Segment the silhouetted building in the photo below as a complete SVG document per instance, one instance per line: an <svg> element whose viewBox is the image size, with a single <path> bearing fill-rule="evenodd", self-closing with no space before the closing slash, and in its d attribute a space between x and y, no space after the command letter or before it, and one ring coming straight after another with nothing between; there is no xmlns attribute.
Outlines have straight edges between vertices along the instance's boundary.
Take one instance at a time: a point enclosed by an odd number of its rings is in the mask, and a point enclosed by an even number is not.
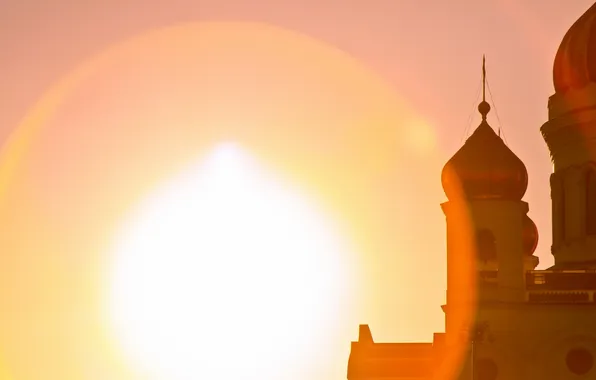
<svg viewBox="0 0 596 380"><path fill-rule="evenodd" d="M529 205L522 200L529 179L524 164L507 146L485 119L491 108L484 99L478 106L482 121L475 131L447 163L442 171L442 183L448 201L441 205L446 218L447 234L447 301L443 308L445 315L445 333L435 333L433 343L375 343L368 325L361 325L358 342L352 342L347 375L349 380L481 379L492 380L596 379L594 360L596 353L596 3L580 17L564 37L555 58L553 71L555 92L548 101L548 120L540 129L551 153L555 169L550 179L552 206L552 252L556 264L547 270L535 270L539 259L533 255L538 239L537 227L527 215Z"/></svg>

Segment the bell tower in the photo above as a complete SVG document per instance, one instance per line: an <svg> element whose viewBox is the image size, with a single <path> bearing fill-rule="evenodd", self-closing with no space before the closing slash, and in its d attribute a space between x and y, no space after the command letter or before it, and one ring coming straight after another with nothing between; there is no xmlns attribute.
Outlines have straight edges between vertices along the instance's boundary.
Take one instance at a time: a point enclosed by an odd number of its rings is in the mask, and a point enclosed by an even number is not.
<svg viewBox="0 0 596 380"><path fill-rule="evenodd" d="M446 164L442 172L442 184L448 201L442 204L447 226L447 285L446 328L447 336L458 336L456 329L461 329L462 315L456 316L458 310L470 310L480 304L495 302L523 302L525 298L525 271L533 269L538 265L538 258L532 255L537 245L538 237L536 226L527 215L529 205L522 200L527 188L528 176L525 165L505 144L501 138L486 121L491 106L485 100L486 71L483 59L483 98L478 108L483 120L463 145Z"/></svg>
<svg viewBox="0 0 596 380"><path fill-rule="evenodd" d="M563 39L555 57L553 76L555 92L549 99L549 119L540 129L550 151L554 169L550 179L551 184L553 241L551 250L555 260L555 269L596 269L596 56L592 50L596 41L596 4L594 4L573 24Z"/></svg>

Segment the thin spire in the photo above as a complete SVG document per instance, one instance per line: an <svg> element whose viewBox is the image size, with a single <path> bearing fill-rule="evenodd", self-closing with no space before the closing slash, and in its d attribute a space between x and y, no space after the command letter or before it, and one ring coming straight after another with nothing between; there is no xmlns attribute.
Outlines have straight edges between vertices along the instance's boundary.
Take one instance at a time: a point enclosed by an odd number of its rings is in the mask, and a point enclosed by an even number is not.
<svg viewBox="0 0 596 380"><path fill-rule="evenodd" d="M482 72L482 102L479 104L478 109L482 116L482 121L486 122L487 115L490 110L490 106L486 101L485 97L486 83L486 76L485 59L485 55L483 55Z"/></svg>
<svg viewBox="0 0 596 380"><path fill-rule="evenodd" d="M485 60L485 56L483 53L482 72L482 99L483 103L485 100L485 96L486 80L486 75Z"/></svg>

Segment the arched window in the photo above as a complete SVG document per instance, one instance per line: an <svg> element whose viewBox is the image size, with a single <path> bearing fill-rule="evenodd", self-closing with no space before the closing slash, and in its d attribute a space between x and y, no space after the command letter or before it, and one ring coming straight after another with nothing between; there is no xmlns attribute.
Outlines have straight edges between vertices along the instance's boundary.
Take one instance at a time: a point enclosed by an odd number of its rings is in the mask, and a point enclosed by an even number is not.
<svg viewBox="0 0 596 380"><path fill-rule="evenodd" d="M588 170L586 177L586 235L596 235L596 173L592 170Z"/></svg>
<svg viewBox="0 0 596 380"><path fill-rule="evenodd" d="M476 235L476 245L478 257L481 261L486 262L497 259L496 240L493 233L488 229L484 229L477 230Z"/></svg>

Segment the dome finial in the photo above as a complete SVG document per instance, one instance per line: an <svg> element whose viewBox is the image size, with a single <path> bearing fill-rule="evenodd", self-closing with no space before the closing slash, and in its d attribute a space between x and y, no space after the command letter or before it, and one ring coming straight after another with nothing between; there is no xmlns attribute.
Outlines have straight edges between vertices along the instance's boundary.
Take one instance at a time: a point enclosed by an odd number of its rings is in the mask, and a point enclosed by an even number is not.
<svg viewBox="0 0 596 380"><path fill-rule="evenodd" d="M482 91L483 97L483 101L485 101L485 93L486 77L485 60L485 56L483 53L482 71L482 77L483 93Z"/></svg>
<svg viewBox="0 0 596 380"><path fill-rule="evenodd" d="M490 106L486 101L485 97L486 83L486 78L485 59L485 55L483 55L482 72L482 102L479 104L478 109L482 116L482 120L486 122L487 115L490 110Z"/></svg>

